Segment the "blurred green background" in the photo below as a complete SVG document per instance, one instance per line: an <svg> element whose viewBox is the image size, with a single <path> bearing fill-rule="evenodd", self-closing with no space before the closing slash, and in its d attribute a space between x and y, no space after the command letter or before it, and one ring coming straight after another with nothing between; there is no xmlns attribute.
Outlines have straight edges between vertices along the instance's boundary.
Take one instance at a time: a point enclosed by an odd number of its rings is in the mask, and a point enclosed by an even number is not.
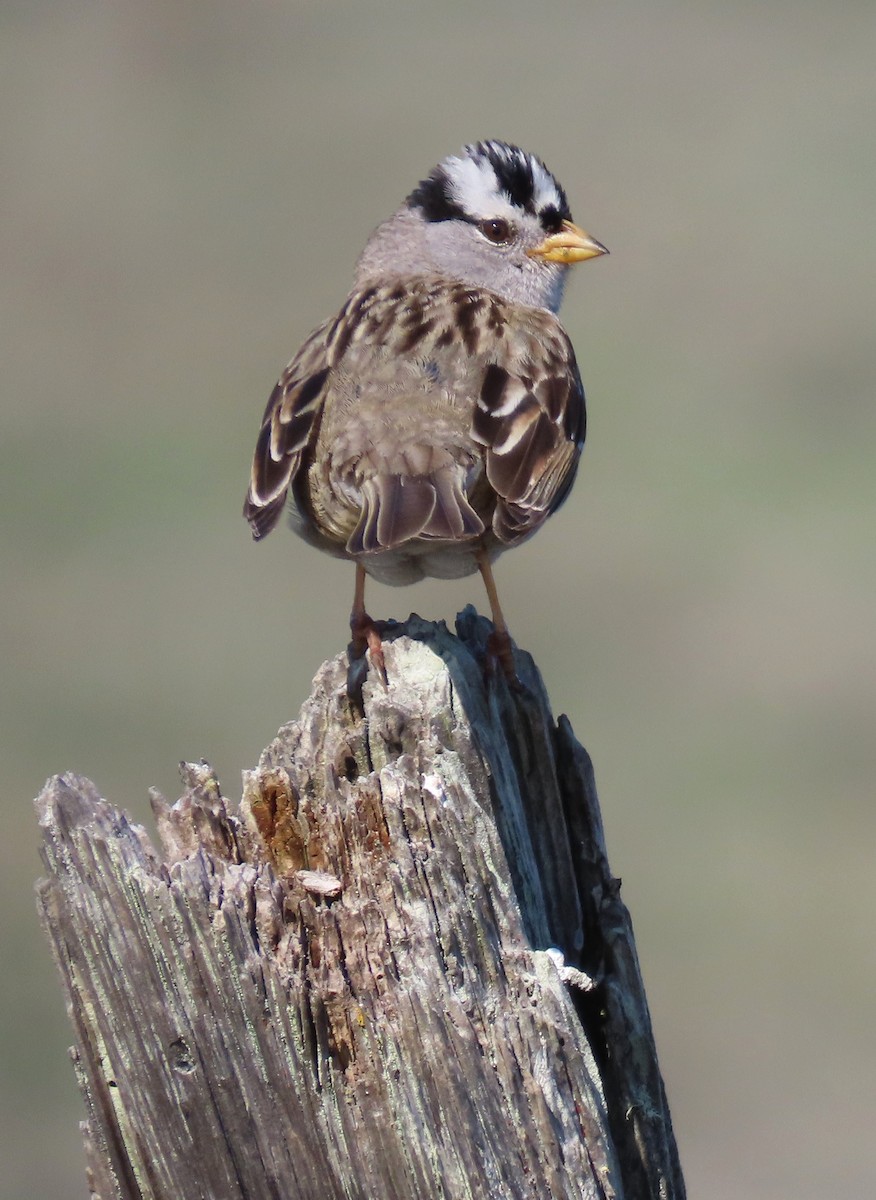
<svg viewBox="0 0 876 1200"><path fill-rule="evenodd" d="M613 254L574 272L564 310L590 398L590 435L578 483L562 514L496 572L512 632L540 664L557 711L566 711L595 760L612 862L632 911L689 1193L715 1200L873 1196L876 1093L874 910L876 383L876 5L861 3L446 3L6 0L0 12L3 393L0 398L3 766L0 1190L3 1200L86 1196L77 1122L82 1113L65 1049L71 1040L55 972L33 911L37 834L30 802L51 772L78 770L149 826L147 787L176 796L178 759L208 757L231 796L278 726L296 714L319 663L345 646L353 572L281 531L255 547L239 514L259 418L277 374L310 328L340 304L365 237L440 157L479 137L505 137L541 154L566 186L575 215ZM478 580L369 593L374 615L450 617L470 599L485 608Z"/></svg>

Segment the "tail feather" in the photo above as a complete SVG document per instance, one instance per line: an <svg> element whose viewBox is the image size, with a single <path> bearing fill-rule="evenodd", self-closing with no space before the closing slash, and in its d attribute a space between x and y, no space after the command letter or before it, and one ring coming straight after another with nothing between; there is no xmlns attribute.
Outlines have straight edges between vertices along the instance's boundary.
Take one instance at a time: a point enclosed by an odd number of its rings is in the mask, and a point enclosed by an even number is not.
<svg viewBox="0 0 876 1200"><path fill-rule="evenodd" d="M402 544L421 534L431 518L436 502L435 488L429 478L413 478L401 476L378 476L376 481L378 493L376 531L378 547L389 548Z"/></svg>
<svg viewBox="0 0 876 1200"><path fill-rule="evenodd" d="M479 516L471 506L461 486L457 472L444 468L434 473L431 478L436 494L436 502L434 510L427 525L422 529L422 536L443 539L475 538L484 532L484 525Z"/></svg>
<svg viewBox="0 0 876 1200"><path fill-rule="evenodd" d="M377 474L362 484L362 513L356 528L347 543L347 551L353 555L374 553L395 548L415 539L453 540L475 538L484 532L484 524L469 503L462 486L462 472L451 468L441 468L431 474L419 476L391 474Z"/></svg>

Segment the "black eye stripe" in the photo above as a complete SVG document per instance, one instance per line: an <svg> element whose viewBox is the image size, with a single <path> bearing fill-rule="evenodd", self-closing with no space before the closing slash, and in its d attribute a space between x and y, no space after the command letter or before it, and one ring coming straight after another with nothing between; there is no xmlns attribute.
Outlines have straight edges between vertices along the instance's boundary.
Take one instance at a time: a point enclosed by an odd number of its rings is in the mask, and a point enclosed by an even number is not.
<svg viewBox="0 0 876 1200"><path fill-rule="evenodd" d="M449 220L458 220L471 221L470 217L452 196L450 183L443 169L439 165L429 177L421 182L408 198L408 203L413 207L419 207L428 222L439 222Z"/></svg>
<svg viewBox="0 0 876 1200"><path fill-rule="evenodd" d="M544 230L548 233L556 233L561 231L564 220L570 220L569 214L563 214L556 206L547 206L538 213L539 220Z"/></svg>

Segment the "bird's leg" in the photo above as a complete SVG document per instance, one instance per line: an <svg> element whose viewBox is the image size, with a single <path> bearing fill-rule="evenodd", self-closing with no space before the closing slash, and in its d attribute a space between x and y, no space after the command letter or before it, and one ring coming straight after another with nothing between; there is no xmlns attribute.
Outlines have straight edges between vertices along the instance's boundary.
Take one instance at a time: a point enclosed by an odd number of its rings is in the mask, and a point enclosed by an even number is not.
<svg viewBox="0 0 876 1200"><path fill-rule="evenodd" d="M350 620L352 639L350 649L350 668L352 672L354 660L363 660L367 649L371 654L371 662L385 683L387 682L385 663L379 626L367 613L364 600L366 575L364 567L357 561L353 604Z"/></svg>
<svg viewBox="0 0 876 1200"><path fill-rule="evenodd" d="M499 601L497 589L486 549L482 546L477 549L476 559L485 587L490 605L494 629L488 640L487 649L499 662L509 684L520 686L516 673L511 640Z"/></svg>

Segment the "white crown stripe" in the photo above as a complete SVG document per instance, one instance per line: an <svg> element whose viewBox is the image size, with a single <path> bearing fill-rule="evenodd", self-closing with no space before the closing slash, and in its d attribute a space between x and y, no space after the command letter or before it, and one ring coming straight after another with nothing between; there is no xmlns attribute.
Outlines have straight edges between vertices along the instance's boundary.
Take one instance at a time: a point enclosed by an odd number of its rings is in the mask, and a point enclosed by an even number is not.
<svg viewBox="0 0 876 1200"><path fill-rule="evenodd" d="M485 219L499 216L513 219L518 210L502 187L492 164L486 156L473 146L465 157L451 156L445 159L442 164L453 200L469 215ZM507 147L499 143L486 143L485 147L510 164L523 164L530 171L533 183L533 204L537 212L546 207L563 208L564 201L558 186L550 173L539 160L516 148Z"/></svg>
<svg viewBox="0 0 876 1200"><path fill-rule="evenodd" d="M455 202L468 214L485 219L498 216L514 217L515 207L501 191L497 177L491 165L485 161L476 162L469 158L449 158L444 164Z"/></svg>

